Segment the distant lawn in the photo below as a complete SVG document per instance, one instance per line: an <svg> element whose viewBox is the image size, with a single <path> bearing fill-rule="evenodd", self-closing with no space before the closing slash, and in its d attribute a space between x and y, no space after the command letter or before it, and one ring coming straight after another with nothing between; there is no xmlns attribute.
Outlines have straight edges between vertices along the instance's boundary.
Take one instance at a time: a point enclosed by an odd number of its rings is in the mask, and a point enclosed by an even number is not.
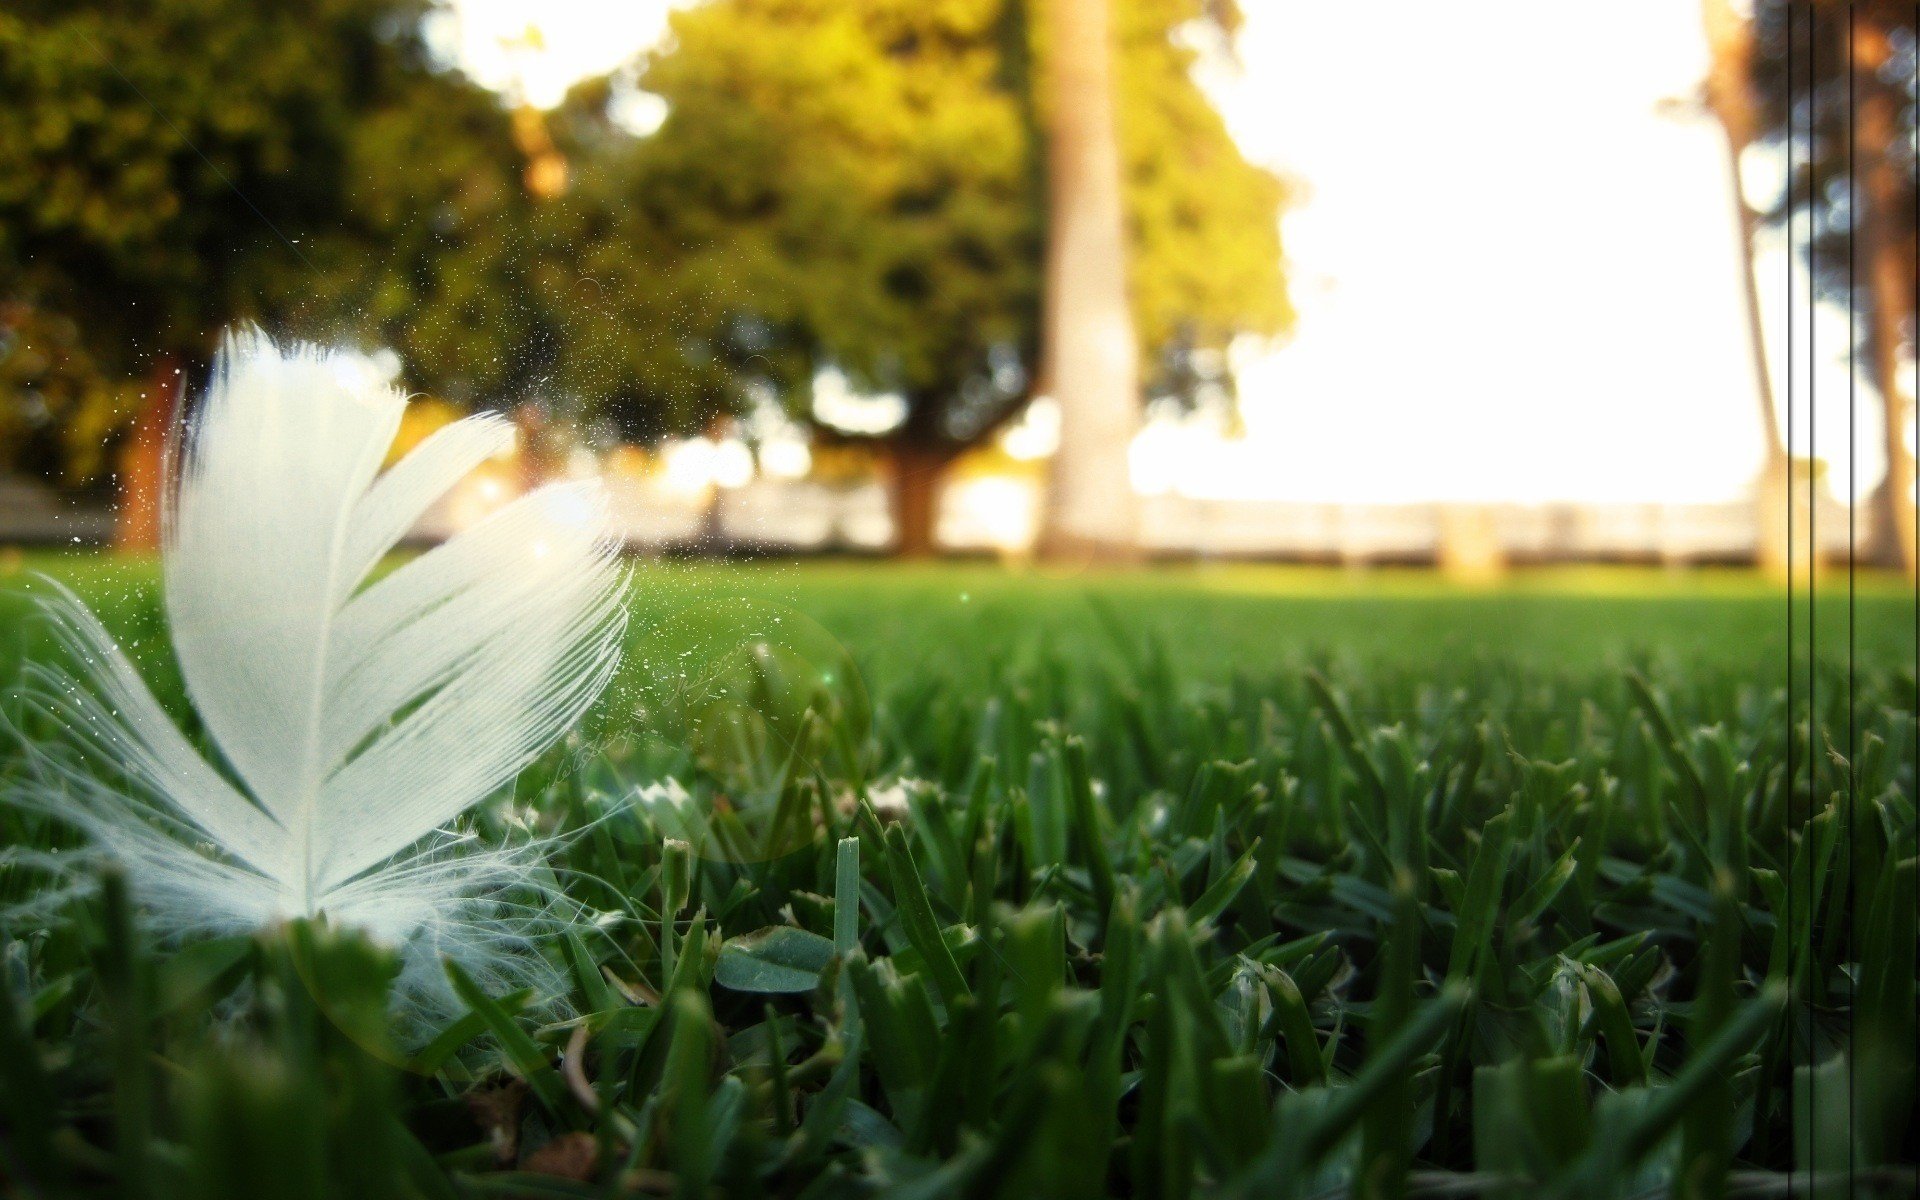
<svg viewBox="0 0 1920 1200"><path fill-rule="evenodd" d="M1790 643L1788 602L1781 590L1748 571L1586 567L1521 571L1493 588L1464 590L1430 572L1254 565L1166 567L1134 573L1064 573L972 563L903 564L822 560L735 564L645 560L634 562L633 610L636 632L675 612L736 602L793 609L844 642L865 670L882 673L933 666L965 673L1016 646L1077 661L1112 653L1116 637L1157 636L1180 675L1199 680L1304 663L1392 664L1447 672L1467 662L1500 661L1564 670L1637 664L1714 668L1755 680L1783 680L1789 659L1804 663L1808 653L1808 601L1796 598ZM1916 648L1913 592L1900 580L1870 573L1859 578L1849 610L1846 576L1841 572L1821 581L1811 647L1822 660L1845 662L1851 648L1857 664L1912 669ZM152 630L157 571L152 564L91 555L34 553L0 567L0 629L25 614L18 596L29 572L44 572L73 586L109 619ZM0 663L19 643L10 637L0 644Z"/></svg>

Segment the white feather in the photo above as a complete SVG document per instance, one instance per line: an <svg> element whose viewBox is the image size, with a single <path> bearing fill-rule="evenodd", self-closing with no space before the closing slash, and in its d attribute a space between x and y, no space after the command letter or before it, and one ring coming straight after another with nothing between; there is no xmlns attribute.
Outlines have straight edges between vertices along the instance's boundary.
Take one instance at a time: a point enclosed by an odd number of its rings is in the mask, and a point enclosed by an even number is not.
<svg viewBox="0 0 1920 1200"><path fill-rule="evenodd" d="M578 720L612 675L624 626L623 583L597 481L541 487L377 580L370 573L429 507L476 466L512 445L512 427L488 414L445 426L382 474L406 401L362 358L312 347L278 348L257 332L230 336L180 449L164 549L164 608L187 693L228 771L212 766L163 711L133 665L86 606L62 588L46 609L81 672L37 671L36 703L72 730L72 753L39 753L37 781L12 798L70 818L125 867L135 889L161 925L177 932L242 929L286 917L325 914L403 949L411 999L430 1001L443 990L438 957L451 954L488 979L514 979L535 959L522 953L543 909L538 886L530 909L508 894L539 875L541 846L484 847L444 826L498 788ZM111 785L100 778L107 764L123 772Z"/></svg>

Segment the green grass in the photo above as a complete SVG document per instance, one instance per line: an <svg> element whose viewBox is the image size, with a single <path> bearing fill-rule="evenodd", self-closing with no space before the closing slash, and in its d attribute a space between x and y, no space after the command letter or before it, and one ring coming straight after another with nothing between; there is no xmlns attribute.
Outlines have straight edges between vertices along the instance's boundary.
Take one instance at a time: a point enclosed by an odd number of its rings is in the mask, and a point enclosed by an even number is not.
<svg viewBox="0 0 1920 1200"><path fill-rule="evenodd" d="M1464 594L1423 576L1237 567L1062 579L976 567L812 566L642 566L628 666L601 709L515 787L552 829L590 827L561 864L602 921L552 949L572 979L571 1021L541 1024L525 998L467 991L471 1012L424 1045L401 1045L385 1014L386 955L322 926L182 947L150 947L114 882L55 930L8 930L0 1034L0 1180L56 1192L180 1195L1364 1196L1627 1197L1898 1192L1911 1179L1915 982L1915 610L1899 584L1826 582L1814 613L1739 575L1558 572ZM150 570L77 557L32 560L84 590L176 703ZM0 577L0 666L37 650L18 573ZM628 802L636 786L673 776L704 802L692 827ZM46 844L56 833L0 813L0 840ZM30 882L0 873L0 903Z"/></svg>

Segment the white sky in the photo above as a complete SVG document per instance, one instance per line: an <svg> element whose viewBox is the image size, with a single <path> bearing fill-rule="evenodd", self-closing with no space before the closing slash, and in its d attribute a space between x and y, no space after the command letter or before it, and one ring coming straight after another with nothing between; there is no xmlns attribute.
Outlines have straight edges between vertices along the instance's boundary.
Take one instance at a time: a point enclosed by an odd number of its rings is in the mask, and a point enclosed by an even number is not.
<svg viewBox="0 0 1920 1200"><path fill-rule="evenodd" d="M1738 289L1739 256L1718 129L1690 106L1707 63L1696 5L1678 0L1622 0L1596 8L1527 0L1385 1L1362 5L1312 0L1246 0L1239 73L1210 70L1206 78L1248 156L1305 183L1306 198L1282 220L1293 297L1302 319L1289 344L1245 356L1240 376L1246 438L1227 444L1203 428L1151 427L1136 452L1136 472L1187 494L1350 501L1479 500L1713 501L1745 495L1763 447ZM543 105L555 102L574 79L611 69L663 35L669 0L457 0L447 37L461 63L484 82ZM1818 380L1823 458L1846 440L1845 369L1828 362ZM1788 257L1777 249L1761 266L1770 329L1784 329ZM1855 491L1864 492L1880 474L1877 434L1863 415ZM1845 321L1818 332L1822 347L1841 348ZM523 36L536 25L541 49Z"/></svg>
<svg viewBox="0 0 1920 1200"><path fill-rule="evenodd" d="M431 35L466 72L485 85L541 107L556 106L570 86L581 79L613 71L665 36L672 0L450 0Z"/></svg>

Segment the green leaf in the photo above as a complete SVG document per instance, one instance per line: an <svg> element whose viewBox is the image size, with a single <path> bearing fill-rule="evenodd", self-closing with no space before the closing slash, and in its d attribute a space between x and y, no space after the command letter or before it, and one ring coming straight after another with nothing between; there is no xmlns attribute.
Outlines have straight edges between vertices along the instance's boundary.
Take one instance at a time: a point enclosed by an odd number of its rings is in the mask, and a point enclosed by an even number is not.
<svg viewBox="0 0 1920 1200"><path fill-rule="evenodd" d="M859 945L860 889L860 843L857 837L840 838L836 851L833 952L844 959Z"/></svg>
<svg viewBox="0 0 1920 1200"><path fill-rule="evenodd" d="M1203 921L1211 921L1225 911L1253 875L1257 867L1256 852L1260 848L1257 837L1248 848L1219 879L1202 894L1187 910L1188 924L1197 925Z"/></svg>
<svg viewBox="0 0 1920 1200"><path fill-rule="evenodd" d="M944 1002L968 993L964 979L934 917L924 884L914 863L905 835L897 824L886 828L884 844L896 905L907 937L927 967L935 987Z"/></svg>
<svg viewBox="0 0 1920 1200"><path fill-rule="evenodd" d="M1458 912L1447 975L1450 980L1465 981L1472 978L1483 955L1497 919L1499 901L1504 887L1507 864L1512 845L1510 809L1487 821L1467 879L1464 900Z"/></svg>
<svg viewBox="0 0 1920 1200"><path fill-rule="evenodd" d="M598 965L576 931L567 929L561 942L561 947L575 982L585 1000L587 1012L594 1013L611 1011L624 1007L624 1003L602 976Z"/></svg>
<svg viewBox="0 0 1920 1200"><path fill-rule="evenodd" d="M521 1027L511 1012L491 997L454 961L448 959L445 968L457 995L482 1021L499 1042L508 1060L549 1112L558 1114L571 1110L565 1099L565 1088L546 1053Z"/></svg>
<svg viewBox="0 0 1920 1200"><path fill-rule="evenodd" d="M1514 903L1507 918L1507 925L1511 928L1526 926L1536 922L1573 876L1577 866L1577 854L1582 841L1576 837L1555 863L1529 887L1525 893Z"/></svg>
<svg viewBox="0 0 1920 1200"><path fill-rule="evenodd" d="M715 982L736 991L764 993L792 993L812 990L835 955L834 943L825 937L791 926L770 926L723 942L714 973Z"/></svg>

